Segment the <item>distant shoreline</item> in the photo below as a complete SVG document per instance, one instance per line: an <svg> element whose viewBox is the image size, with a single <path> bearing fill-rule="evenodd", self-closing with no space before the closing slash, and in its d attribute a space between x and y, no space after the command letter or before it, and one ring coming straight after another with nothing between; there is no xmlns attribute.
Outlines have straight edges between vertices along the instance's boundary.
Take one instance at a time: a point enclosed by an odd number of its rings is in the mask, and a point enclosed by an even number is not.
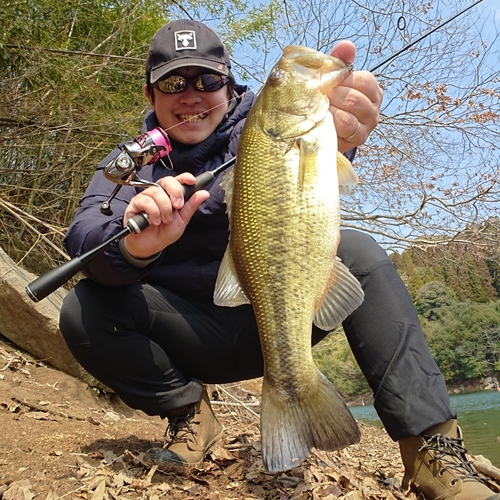
<svg viewBox="0 0 500 500"><path fill-rule="evenodd" d="M471 379L464 382L454 382L447 385L448 395L454 395L472 392L476 392L484 390L496 390L495 384L491 377L483 377L481 378ZM354 406L373 405L374 399L372 393L368 393L343 398L348 406Z"/></svg>

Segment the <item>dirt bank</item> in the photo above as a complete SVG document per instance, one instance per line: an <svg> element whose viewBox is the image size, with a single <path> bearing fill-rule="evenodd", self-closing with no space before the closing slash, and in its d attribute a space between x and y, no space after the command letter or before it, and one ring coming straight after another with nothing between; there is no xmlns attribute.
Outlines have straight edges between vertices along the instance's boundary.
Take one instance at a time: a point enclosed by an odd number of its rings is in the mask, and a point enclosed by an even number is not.
<svg viewBox="0 0 500 500"><path fill-rule="evenodd" d="M0 337L0 500L54 500L62 498L98 500L156 499L209 500L300 500L348 498L354 500L420 498L413 492L403 492L400 487L403 471L397 445L391 441L383 430L360 424L362 438L360 443L339 452L329 453L316 451L301 466L282 474L267 474L261 463L258 424L260 381L251 381L242 385L211 386L211 394L218 417L225 427L225 436L209 455L200 470L193 470L184 475L168 474L142 463L143 453L150 447L161 445L166 426L165 422L130 409L115 398L98 393L76 379L50 368L21 351L4 339Z"/></svg>

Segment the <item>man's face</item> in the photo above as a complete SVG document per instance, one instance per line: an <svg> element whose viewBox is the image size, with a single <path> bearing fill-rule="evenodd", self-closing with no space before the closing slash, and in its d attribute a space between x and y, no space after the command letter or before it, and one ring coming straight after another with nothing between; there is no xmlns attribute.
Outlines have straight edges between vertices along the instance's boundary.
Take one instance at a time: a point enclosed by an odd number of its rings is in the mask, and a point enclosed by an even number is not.
<svg viewBox="0 0 500 500"><path fill-rule="evenodd" d="M162 92L157 88L153 88L154 100L145 86L145 92L157 117L161 127L165 130L172 139L185 144L198 144L210 136L225 116L228 106L227 86L213 92L201 92L194 89L192 85L188 85L184 91L176 94L167 94ZM210 72L210 70L198 67L187 67L179 69L172 73L188 78Z"/></svg>

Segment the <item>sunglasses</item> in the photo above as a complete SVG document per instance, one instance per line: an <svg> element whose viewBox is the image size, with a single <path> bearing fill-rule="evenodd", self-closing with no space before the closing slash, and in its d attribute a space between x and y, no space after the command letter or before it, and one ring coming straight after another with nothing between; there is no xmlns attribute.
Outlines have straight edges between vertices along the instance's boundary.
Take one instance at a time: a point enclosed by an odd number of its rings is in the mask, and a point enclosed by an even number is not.
<svg viewBox="0 0 500 500"><path fill-rule="evenodd" d="M213 92L219 90L229 83L229 77L217 74L206 73L191 78L187 78L179 75L172 75L164 79L159 81L154 84L154 87L167 94L173 94L182 92L187 89L188 84L191 84L195 90L202 92Z"/></svg>

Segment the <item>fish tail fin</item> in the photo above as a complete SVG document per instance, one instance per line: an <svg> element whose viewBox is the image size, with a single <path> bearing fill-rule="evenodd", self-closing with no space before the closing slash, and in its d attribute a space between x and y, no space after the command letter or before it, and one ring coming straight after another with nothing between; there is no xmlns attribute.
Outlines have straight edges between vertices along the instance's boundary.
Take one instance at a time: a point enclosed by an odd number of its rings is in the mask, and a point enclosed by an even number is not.
<svg viewBox="0 0 500 500"><path fill-rule="evenodd" d="M302 399L292 401L274 388L264 380L262 392L261 427L262 461L267 470L272 473L288 470L301 464L307 457L313 447L327 451L334 451L359 442L360 438L360 432L356 422L343 400L325 376L317 370L317 380L313 389L309 388L307 392Z"/></svg>

